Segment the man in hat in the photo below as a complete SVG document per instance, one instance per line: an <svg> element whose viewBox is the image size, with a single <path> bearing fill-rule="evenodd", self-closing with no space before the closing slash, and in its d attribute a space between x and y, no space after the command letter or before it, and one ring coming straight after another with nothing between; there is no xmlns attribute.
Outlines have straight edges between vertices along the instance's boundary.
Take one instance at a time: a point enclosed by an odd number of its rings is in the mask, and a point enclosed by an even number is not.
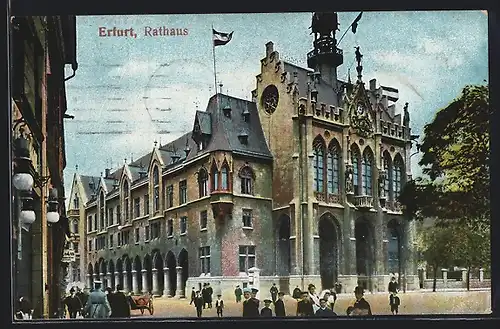
<svg viewBox="0 0 500 329"><path fill-rule="evenodd" d="M301 288L300 290L299 286L296 286L293 291L292 296L294 299L299 300L301 297Z"/></svg>
<svg viewBox="0 0 500 329"><path fill-rule="evenodd" d="M76 295L76 292L73 286L70 290L70 295L65 298L64 300L64 304L66 307L68 311L70 318L76 318L78 313L79 312L80 312L82 308L82 304L80 300Z"/></svg>
<svg viewBox="0 0 500 329"><path fill-rule="evenodd" d="M212 307L213 294L213 290L209 283L207 283L206 290L207 299L205 300L208 304L208 308L211 309Z"/></svg>
<svg viewBox="0 0 500 329"><path fill-rule="evenodd" d="M285 317L286 315L284 301L284 292L279 292L278 295L278 299L274 304L275 311L275 315L278 317Z"/></svg>
<svg viewBox="0 0 500 329"><path fill-rule="evenodd" d="M253 300L254 304L255 302L257 306L257 308L259 308L260 302L260 301L257 297L257 293L260 291L256 288L251 288L251 298L249 299Z"/></svg>
<svg viewBox="0 0 500 329"><path fill-rule="evenodd" d="M111 317L116 318L130 318L130 305L127 296L123 293L121 284L117 284L116 288L116 292L111 292L108 296L108 301L112 297L110 301L112 312ZM111 303L111 300L113 300L113 303Z"/></svg>
<svg viewBox="0 0 500 329"><path fill-rule="evenodd" d="M241 298L243 294L243 293L239 285L237 285L235 290L234 292L236 299L236 303L237 303L241 302Z"/></svg>
<svg viewBox="0 0 500 329"><path fill-rule="evenodd" d="M264 307L261 309L260 314L261 317L272 317L272 311L270 307L272 300L268 299L265 299L264 302Z"/></svg>
<svg viewBox="0 0 500 329"><path fill-rule="evenodd" d="M200 291L196 291L196 295L194 301L194 305L196 309L197 315L197 317L201 317L202 315L202 311L205 305L204 301L201 295Z"/></svg>
<svg viewBox="0 0 500 329"><path fill-rule="evenodd" d="M111 313L111 308L106 295L102 290L102 281L94 281L94 290L90 294L87 302L84 308L84 313L90 318L106 318L110 317Z"/></svg>
<svg viewBox="0 0 500 329"><path fill-rule="evenodd" d="M195 287L192 287L191 296L190 305L192 305L193 304L196 297L196 292Z"/></svg>
<svg viewBox="0 0 500 329"><path fill-rule="evenodd" d="M309 293L307 291L303 291L301 295L301 299L297 304L297 313L296 311L297 316L305 317L314 316L313 304L312 303L310 299Z"/></svg>
<svg viewBox="0 0 500 329"><path fill-rule="evenodd" d="M321 298L320 301L320 308L316 311L315 315L319 317L329 317L336 316L336 312L335 314L327 305L327 301L328 302L326 298Z"/></svg>
<svg viewBox="0 0 500 329"><path fill-rule="evenodd" d="M364 298L364 291L363 287L359 286L357 286L354 292L356 300L349 315L353 316L366 315L372 315L371 308L369 304Z"/></svg>
<svg viewBox="0 0 500 329"><path fill-rule="evenodd" d="M254 301L258 299L252 297L252 290L246 287L243 291L243 295L245 299L243 302L243 312L242 316L245 317L259 317L259 305Z"/></svg>
<svg viewBox="0 0 500 329"><path fill-rule="evenodd" d="M203 300L203 309L205 309L208 302L208 296L207 283L204 283L201 292L201 296Z"/></svg>
<svg viewBox="0 0 500 329"><path fill-rule="evenodd" d="M219 317L223 317L224 302L223 301L220 294L217 295L218 298L217 298L215 306L216 306L217 316Z"/></svg>
<svg viewBox="0 0 500 329"><path fill-rule="evenodd" d="M271 288L270 289L271 298L273 303L275 303L277 299L278 290L275 283L273 283Z"/></svg>

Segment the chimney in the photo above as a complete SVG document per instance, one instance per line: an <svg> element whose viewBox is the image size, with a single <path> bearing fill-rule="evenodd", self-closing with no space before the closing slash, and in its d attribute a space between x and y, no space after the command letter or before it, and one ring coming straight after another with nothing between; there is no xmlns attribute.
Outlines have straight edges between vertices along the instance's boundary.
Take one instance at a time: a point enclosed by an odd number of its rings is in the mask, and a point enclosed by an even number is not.
<svg viewBox="0 0 500 329"><path fill-rule="evenodd" d="M377 83L376 79L371 79L369 82L369 87L371 92L372 90L372 92L376 90L376 81Z"/></svg>
<svg viewBox="0 0 500 329"><path fill-rule="evenodd" d="M105 170L105 178L108 178L110 175L110 170L111 169L107 168Z"/></svg>
<svg viewBox="0 0 500 329"><path fill-rule="evenodd" d="M266 57L269 57L270 55L274 50L273 46L273 42L272 41L268 41L270 42L266 43Z"/></svg>

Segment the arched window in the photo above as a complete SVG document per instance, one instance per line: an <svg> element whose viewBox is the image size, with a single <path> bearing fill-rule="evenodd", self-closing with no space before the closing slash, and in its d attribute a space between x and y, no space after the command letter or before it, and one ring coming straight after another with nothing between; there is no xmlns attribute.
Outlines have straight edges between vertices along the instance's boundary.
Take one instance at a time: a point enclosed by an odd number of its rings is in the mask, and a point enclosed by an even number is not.
<svg viewBox="0 0 500 329"><path fill-rule="evenodd" d="M123 185L124 205L124 219L128 221L130 213L129 208L129 185L127 180L125 180Z"/></svg>
<svg viewBox="0 0 500 329"><path fill-rule="evenodd" d="M359 189L360 181L360 156L359 149L355 146L354 145L351 149L352 162L353 168L353 188L355 196L360 194L360 187Z"/></svg>
<svg viewBox="0 0 500 329"><path fill-rule="evenodd" d="M158 212L160 209L160 190L159 175L159 171L158 166L155 166L153 170L153 195L154 201L153 199L154 208L154 212Z"/></svg>
<svg viewBox="0 0 500 329"><path fill-rule="evenodd" d="M313 141L313 162L314 174L313 187L315 192L324 193L324 160L325 146L323 140L318 137Z"/></svg>
<svg viewBox="0 0 500 329"><path fill-rule="evenodd" d="M242 194L246 194L253 195L253 179L254 175L252 169L248 166L246 166L241 169L239 174L241 185L241 192Z"/></svg>
<svg viewBox="0 0 500 329"><path fill-rule="evenodd" d="M198 172L198 179L199 193L199 197L201 198L208 195L208 175L207 171L203 168Z"/></svg>
<svg viewBox="0 0 500 329"><path fill-rule="evenodd" d="M402 182L403 162L401 158L402 157L396 156L395 160L394 161L392 173L392 183L393 197L395 201L398 198L401 191Z"/></svg>
<svg viewBox="0 0 500 329"><path fill-rule="evenodd" d="M362 163L362 195L371 196L372 194L372 163L373 157L371 151L367 148L363 154Z"/></svg>
<svg viewBox="0 0 500 329"><path fill-rule="evenodd" d="M212 191L216 191L219 190L219 173L217 168L215 164L214 164L211 171L212 180L211 189Z"/></svg>
<svg viewBox="0 0 500 329"><path fill-rule="evenodd" d="M73 220L72 225L73 223L72 228L72 233L77 234L79 233L78 220Z"/></svg>
<svg viewBox="0 0 500 329"><path fill-rule="evenodd" d="M74 209L79 209L79 203L78 194L75 194L73 201L73 205Z"/></svg>
<svg viewBox="0 0 500 329"><path fill-rule="evenodd" d="M102 190L100 194L99 206L100 212L99 211L100 223L100 230L104 230L106 227L107 226L105 220L105 198L104 193Z"/></svg>
<svg viewBox="0 0 500 329"><path fill-rule="evenodd" d="M229 177L228 179L229 172L226 164L224 164L221 169L221 189L226 191L229 190Z"/></svg>
<svg viewBox="0 0 500 329"><path fill-rule="evenodd" d="M330 194L338 195L340 190L339 186L340 186L339 174L340 156L340 147L336 141L332 141L328 147L327 160L327 193Z"/></svg>
<svg viewBox="0 0 500 329"><path fill-rule="evenodd" d="M386 151L383 158L384 164L385 177L384 182L384 190L386 199L390 200L391 199L390 190L390 184L391 182L390 177L392 176L391 167L391 160L390 156Z"/></svg>

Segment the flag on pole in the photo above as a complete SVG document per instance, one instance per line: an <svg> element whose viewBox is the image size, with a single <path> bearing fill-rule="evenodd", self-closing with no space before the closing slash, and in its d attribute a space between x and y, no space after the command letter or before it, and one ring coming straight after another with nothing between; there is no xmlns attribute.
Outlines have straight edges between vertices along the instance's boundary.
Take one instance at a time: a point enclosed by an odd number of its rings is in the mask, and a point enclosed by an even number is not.
<svg viewBox="0 0 500 329"><path fill-rule="evenodd" d="M231 41L232 37L234 31L230 33L225 33L219 32L214 29L213 30L213 39L214 47L216 46L220 46L225 45Z"/></svg>
<svg viewBox="0 0 500 329"><path fill-rule="evenodd" d="M351 25L352 29L352 32L355 34L357 30L358 23L362 17L363 12L360 12L360 13L356 18Z"/></svg>

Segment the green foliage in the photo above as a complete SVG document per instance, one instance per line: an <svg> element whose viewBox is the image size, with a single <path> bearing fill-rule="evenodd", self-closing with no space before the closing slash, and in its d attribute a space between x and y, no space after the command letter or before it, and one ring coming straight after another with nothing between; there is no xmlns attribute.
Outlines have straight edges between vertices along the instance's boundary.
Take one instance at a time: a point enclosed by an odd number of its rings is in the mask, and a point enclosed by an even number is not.
<svg viewBox="0 0 500 329"><path fill-rule="evenodd" d="M444 266L442 267L450 266L452 261L455 257L455 250L454 246L455 240L450 227L430 227L421 231L420 235L421 241L419 248L426 262L433 267Z"/></svg>
<svg viewBox="0 0 500 329"><path fill-rule="evenodd" d="M446 107L438 111L433 121L424 127L424 135L420 149L422 157L419 163L423 168L423 173L427 175L430 179L418 179L407 184L404 188L399 199L402 204L407 215L411 218L421 219L430 217L445 220L451 220L470 221L482 226L488 224L490 216L489 161L490 156L489 141L489 118L491 114L488 90L488 86L466 86L459 97Z"/></svg>

